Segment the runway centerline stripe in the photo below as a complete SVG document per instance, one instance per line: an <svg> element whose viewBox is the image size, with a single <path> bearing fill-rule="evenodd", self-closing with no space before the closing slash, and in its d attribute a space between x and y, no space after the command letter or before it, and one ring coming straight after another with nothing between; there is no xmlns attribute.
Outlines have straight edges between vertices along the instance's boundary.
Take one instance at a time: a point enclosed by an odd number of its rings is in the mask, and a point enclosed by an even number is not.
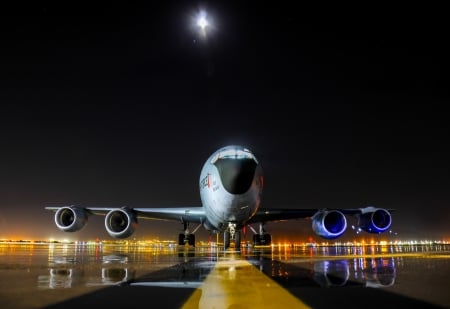
<svg viewBox="0 0 450 309"><path fill-rule="evenodd" d="M219 259L203 283L191 296L183 306L184 309L199 308L259 308L311 308L286 290L247 261L237 256L227 256Z"/></svg>

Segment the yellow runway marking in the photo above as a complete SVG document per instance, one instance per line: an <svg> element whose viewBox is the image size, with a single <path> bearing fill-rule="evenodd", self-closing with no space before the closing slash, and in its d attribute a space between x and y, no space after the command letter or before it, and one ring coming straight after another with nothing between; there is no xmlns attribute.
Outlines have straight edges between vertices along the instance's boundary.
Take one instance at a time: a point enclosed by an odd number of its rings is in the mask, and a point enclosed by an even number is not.
<svg viewBox="0 0 450 309"><path fill-rule="evenodd" d="M247 261L233 256L220 258L205 280L200 288L195 291L184 305L183 308L212 308L216 309L223 308L304 308L310 308L294 296Z"/></svg>

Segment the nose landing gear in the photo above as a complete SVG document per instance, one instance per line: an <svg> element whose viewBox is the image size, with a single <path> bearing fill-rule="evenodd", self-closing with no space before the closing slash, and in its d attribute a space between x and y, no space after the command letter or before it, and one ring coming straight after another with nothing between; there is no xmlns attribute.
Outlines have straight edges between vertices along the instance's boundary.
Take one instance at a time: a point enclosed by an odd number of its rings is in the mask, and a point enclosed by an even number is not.
<svg viewBox="0 0 450 309"><path fill-rule="evenodd" d="M241 234L239 230L236 230L236 224L234 223L229 222L228 226L224 233L224 250L226 250L231 247L230 246L231 242L235 243L234 244L234 249L239 252L240 248L241 238Z"/></svg>

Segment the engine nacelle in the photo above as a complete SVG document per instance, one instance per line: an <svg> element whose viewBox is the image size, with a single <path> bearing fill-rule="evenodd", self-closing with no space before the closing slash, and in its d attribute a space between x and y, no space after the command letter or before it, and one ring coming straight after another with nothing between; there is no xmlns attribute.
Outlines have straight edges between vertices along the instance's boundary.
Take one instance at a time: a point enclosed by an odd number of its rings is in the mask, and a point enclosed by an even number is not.
<svg viewBox="0 0 450 309"><path fill-rule="evenodd" d="M361 209L363 213L358 216L358 227L363 230L370 233L380 233L384 232L390 228L392 221L392 216L387 210L379 208L369 207Z"/></svg>
<svg viewBox="0 0 450 309"><path fill-rule="evenodd" d="M88 215L86 211L82 208L74 206L70 207L60 207L55 214L55 223L58 228L59 229L66 232L73 232L78 231L84 227L88 220Z"/></svg>
<svg viewBox="0 0 450 309"><path fill-rule="evenodd" d="M315 233L320 236L326 239L333 239L338 237L342 235L345 231L347 227L347 221L345 215L341 212L337 210L321 210L313 216L312 221L312 228Z"/></svg>
<svg viewBox="0 0 450 309"><path fill-rule="evenodd" d="M127 209L118 209L109 211L105 218L105 227L109 235L115 238L127 238L133 234L137 226L137 219L133 212Z"/></svg>

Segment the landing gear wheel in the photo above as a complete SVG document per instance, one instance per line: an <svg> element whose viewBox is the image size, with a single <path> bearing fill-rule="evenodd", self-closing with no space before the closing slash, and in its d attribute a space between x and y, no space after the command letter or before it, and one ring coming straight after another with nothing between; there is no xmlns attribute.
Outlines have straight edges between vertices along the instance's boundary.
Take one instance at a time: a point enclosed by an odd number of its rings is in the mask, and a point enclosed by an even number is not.
<svg viewBox="0 0 450 309"><path fill-rule="evenodd" d="M180 233L178 239L178 245L184 245L185 243L184 244L185 235Z"/></svg>
<svg viewBox="0 0 450 309"><path fill-rule="evenodd" d="M258 234L253 235L253 241L254 245L261 245L266 246L271 245L272 239L271 234L267 234L267 233L262 235Z"/></svg>
<svg viewBox="0 0 450 309"><path fill-rule="evenodd" d="M262 244L267 246L271 244L271 240L272 240L271 234L264 234L263 237L263 242Z"/></svg>
<svg viewBox="0 0 450 309"><path fill-rule="evenodd" d="M230 246L230 233L227 231L225 231L224 234L224 250L227 250Z"/></svg>
<svg viewBox="0 0 450 309"><path fill-rule="evenodd" d="M189 234L188 243L189 245L195 247L195 235L193 234Z"/></svg>
<svg viewBox="0 0 450 309"><path fill-rule="evenodd" d="M181 234L180 232L178 239L178 244L180 245L184 245L188 244L188 245L196 247L195 246L195 235L193 234L187 234L189 235Z"/></svg>
<svg viewBox="0 0 450 309"><path fill-rule="evenodd" d="M240 231L236 231L235 234L235 249L236 251L240 251L241 235Z"/></svg>

